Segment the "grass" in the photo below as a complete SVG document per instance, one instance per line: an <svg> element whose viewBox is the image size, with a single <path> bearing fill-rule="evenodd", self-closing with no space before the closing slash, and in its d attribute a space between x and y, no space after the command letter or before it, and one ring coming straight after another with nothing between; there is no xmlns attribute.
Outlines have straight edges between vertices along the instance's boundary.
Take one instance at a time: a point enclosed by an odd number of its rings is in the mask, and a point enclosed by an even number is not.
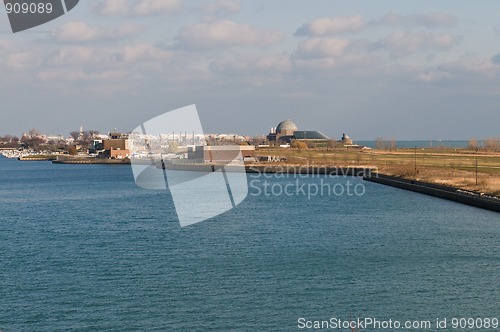
<svg viewBox="0 0 500 332"><path fill-rule="evenodd" d="M393 150L358 150L341 148L333 149L311 149L303 150L280 148L266 148L257 150L257 155L267 155L283 157L287 158L286 164L305 165L303 164L329 166L370 166L378 169L380 173L429 182L450 185L461 189L478 191L492 195L500 196L500 152L490 151L477 151L468 149L438 148L401 149ZM476 186L476 158L478 166L477 170L478 180Z"/></svg>

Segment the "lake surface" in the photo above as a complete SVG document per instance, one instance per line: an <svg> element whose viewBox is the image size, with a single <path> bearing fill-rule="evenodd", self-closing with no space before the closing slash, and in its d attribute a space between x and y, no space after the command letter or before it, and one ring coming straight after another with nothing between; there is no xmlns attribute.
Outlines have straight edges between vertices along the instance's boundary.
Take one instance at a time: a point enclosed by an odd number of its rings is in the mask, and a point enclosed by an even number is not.
<svg viewBox="0 0 500 332"><path fill-rule="evenodd" d="M210 220L184 228L180 228L171 198L167 191L141 189L135 185L130 167L103 165L53 165L47 162L21 162L0 157L0 331L298 331L298 319L319 320L373 317L380 320L431 320L458 317L500 317L500 214L352 178L299 178L300 183L311 184L322 180L334 185L364 188L363 195L266 195L256 189L266 181L277 187L295 181L293 177L256 178L246 200L234 209Z"/></svg>

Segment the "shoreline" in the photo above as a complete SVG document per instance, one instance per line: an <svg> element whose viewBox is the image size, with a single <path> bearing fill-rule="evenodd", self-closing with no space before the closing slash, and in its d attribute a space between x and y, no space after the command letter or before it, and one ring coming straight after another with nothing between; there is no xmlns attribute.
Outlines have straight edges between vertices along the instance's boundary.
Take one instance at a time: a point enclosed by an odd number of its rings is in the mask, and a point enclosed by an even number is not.
<svg viewBox="0 0 500 332"><path fill-rule="evenodd" d="M495 196L486 195L478 192L469 191L454 187L406 179L403 178L376 173L375 176L371 176L363 177L363 180L393 187L426 195L444 199L471 206L496 212L500 212L500 198Z"/></svg>
<svg viewBox="0 0 500 332"><path fill-rule="evenodd" d="M130 165L131 163L129 159L97 159L99 158L91 159L87 159L81 158L83 159L69 159L53 160L52 163L55 164L99 164L120 165Z"/></svg>

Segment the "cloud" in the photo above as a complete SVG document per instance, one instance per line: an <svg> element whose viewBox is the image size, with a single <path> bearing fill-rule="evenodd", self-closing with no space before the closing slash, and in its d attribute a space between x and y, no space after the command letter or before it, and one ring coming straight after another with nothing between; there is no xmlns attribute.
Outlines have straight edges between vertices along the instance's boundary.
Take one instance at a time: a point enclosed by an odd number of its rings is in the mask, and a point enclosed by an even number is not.
<svg viewBox="0 0 500 332"><path fill-rule="evenodd" d="M449 14L441 13L413 14L415 15L401 15L393 13L385 14L381 19L375 20L370 22L371 25L408 25L423 26L429 28L436 28L440 27L445 28L450 28L456 26L458 23L458 18L455 16Z"/></svg>
<svg viewBox="0 0 500 332"><path fill-rule="evenodd" d="M201 6L200 9L206 14L217 14L215 15L224 14L232 14L237 13L240 9L240 3L234 0L220 0L218 1L212 2Z"/></svg>
<svg viewBox="0 0 500 332"><path fill-rule="evenodd" d="M81 66L82 64L94 59L95 55L94 49L90 47L78 46L71 45L61 47L59 51L47 60L48 65L59 66Z"/></svg>
<svg viewBox="0 0 500 332"><path fill-rule="evenodd" d="M41 64L41 60L34 52L28 51L19 51L8 56L6 63L8 67L18 70L24 70L35 67Z"/></svg>
<svg viewBox="0 0 500 332"><path fill-rule="evenodd" d="M292 63L289 55L285 53L275 54L255 56L243 55L229 59L217 59L212 61L209 66L212 71L213 72L226 75L248 75L257 73L266 74L266 76L270 73L282 73L289 72L292 68Z"/></svg>
<svg viewBox="0 0 500 332"><path fill-rule="evenodd" d="M297 53L300 57L305 58L316 58L331 57L336 56L341 54L349 44L349 41L345 39L335 38L312 38L299 43Z"/></svg>
<svg viewBox="0 0 500 332"><path fill-rule="evenodd" d="M130 10L130 4L128 0L105 0L96 4L92 9L95 13L106 16L124 16L128 14Z"/></svg>
<svg viewBox="0 0 500 332"><path fill-rule="evenodd" d="M359 31L364 28L365 24L364 19L359 15L353 15L355 16L344 17L322 18L317 19L305 24L301 27L295 32L295 36L323 36L338 33L350 32L354 32Z"/></svg>
<svg viewBox="0 0 500 332"><path fill-rule="evenodd" d="M95 5L92 10L95 13L106 16L146 16L164 14L171 14L177 11L181 8L181 4L180 0L102 0Z"/></svg>
<svg viewBox="0 0 500 332"><path fill-rule="evenodd" d="M284 35L281 31L261 29L245 24L241 25L229 20L205 23L201 23L181 28L179 31L177 38L181 45L189 49L212 49L220 47L228 47L247 46L264 47L277 44L284 39Z"/></svg>
<svg viewBox="0 0 500 332"><path fill-rule="evenodd" d="M181 5L180 0L141 0L132 8L132 12L134 15L143 16L159 14L170 14L180 9Z"/></svg>
<svg viewBox="0 0 500 332"><path fill-rule="evenodd" d="M455 61L447 62L431 67L423 67L417 68L416 79L421 82L438 84L442 87L454 91L460 91L464 94L500 95L500 90L497 83L500 76L500 66L493 63L490 59L478 58L463 58ZM439 84L445 82L445 85Z"/></svg>
<svg viewBox="0 0 500 332"><path fill-rule="evenodd" d="M403 56L422 51L435 50L448 50L460 42L461 38L448 33L428 32L395 31L381 40L379 45L389 50L393 56Z"/></svg>
<svg viewBox="0 0 500 332"><path fill-rule="evenodd" d="M145 43L139 43L141 44L130 45L124 46L124 47L120 54L121 54L120 58L125 62L130 63L140 61L168 61L173 57L173 53L170 51L161 49L149 44Z"/></svg>
<svg viewBox="0 0 500 332"><path fill-rule="evenodd" d="M429 82L439 82L450 78L451 76L450 72L445 71L441 71L437 70L438 71L428 71L422 72L417 75L417 79L420 81L428 83Z"/></svg>
<svg viewBox="0 0 500 332"><path fill-rule="evenodd" d="M121 79L127 77L127 71L123 70L91 71L86 71L82 69L75 69L71 70L63 69L47 69L39 72L37 76L40 80L45 81L63 81L67 82L78 81L112 81Z"/></svg>
<svg viewBox="0 0 500 332"><path fill-rule="evenodd" d="M442 13L431 13L429 14L421 14L411 15L409 18L410 21L417 25L422 25L428 28L443 27L453 27L457 25L458 21L457 17L448 14Z"/></svg>
<svg viewBox="0 0 500 332"><path fill-rule="evenodd" d="M496 65L500 65L500 53L495 55L491 58L491 63Z"/></svg>
<svg viewBox="0 0 500 332"><path fill-rule="evenodd" d="M57 28L52 34L52 37L57 40L63 42L70 42L74 43L113 39L113 40L135 36L142 31L142 27L128 23L113 28L91 27L84 22L76 21L66 23Z"/></svg>

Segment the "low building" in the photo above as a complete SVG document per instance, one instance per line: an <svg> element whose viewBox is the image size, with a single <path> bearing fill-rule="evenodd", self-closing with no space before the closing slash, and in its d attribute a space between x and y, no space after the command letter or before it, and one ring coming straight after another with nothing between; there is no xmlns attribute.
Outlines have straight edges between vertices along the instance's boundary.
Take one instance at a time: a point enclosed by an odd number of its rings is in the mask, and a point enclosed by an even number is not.
<svg viewBox="0 0 500 332"><path fill-rule="evenodd" d="M100 144L98 139L93 143L96 144L96 148L100 148L103 149L99 152L99 156L103 158L118 159L124 159L130 157L129 142L129 138L127 134L117 133L119 132L113 132L108 135L109 137L108 139L104 139Z"/></svg>
<svg viewBox="0 0 500 332"><path fill-rule="evenodd" d="M255 157L255 147L250 145L220 145L218 146L200 146L188 147L188 160L191 162L201 163L214 162L221 162L228 163L238 159L241 152L241 157L244 160Z"/></svg>
<svg viewBox="0 0 500 332"><path fill-rule="evenodd" d="M353 140L347 135L344 132L343 135L341 139L341 142L346 145L351 145L353 144Z"/></svg>

